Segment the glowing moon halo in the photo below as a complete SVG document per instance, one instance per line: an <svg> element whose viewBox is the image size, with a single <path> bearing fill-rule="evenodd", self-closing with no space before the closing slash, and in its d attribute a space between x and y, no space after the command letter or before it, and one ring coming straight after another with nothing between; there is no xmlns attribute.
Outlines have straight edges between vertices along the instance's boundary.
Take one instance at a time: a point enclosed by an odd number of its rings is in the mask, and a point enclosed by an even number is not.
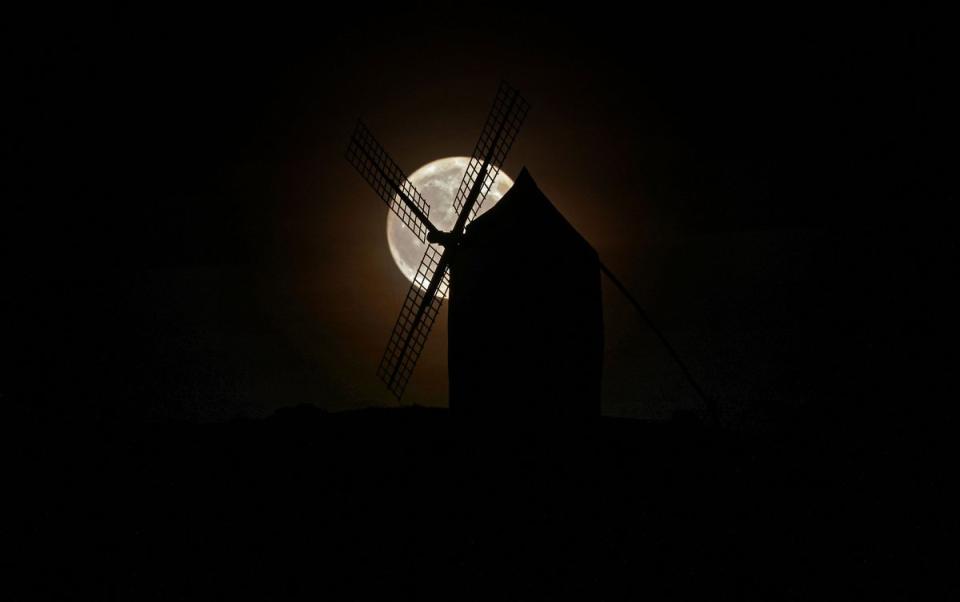
<svg viewBox="0 0 960 602"><path fill-rule="evenodd" d="M416 170L408 178L430 206L429 220L440 230L448 231L455 225L457 216L453 208L453 204L456 193L470 160L470 157L448 157L432 161ZM420 241L392 211L388 210L386 227L389 246L393 257L399 269L409 281L413 282L418 267L428 244ZM513 180L500 171L494 182L481 207L480 214L493 207L513 184ZM417 283L422 288L426 289L427 283Z"/></svg>

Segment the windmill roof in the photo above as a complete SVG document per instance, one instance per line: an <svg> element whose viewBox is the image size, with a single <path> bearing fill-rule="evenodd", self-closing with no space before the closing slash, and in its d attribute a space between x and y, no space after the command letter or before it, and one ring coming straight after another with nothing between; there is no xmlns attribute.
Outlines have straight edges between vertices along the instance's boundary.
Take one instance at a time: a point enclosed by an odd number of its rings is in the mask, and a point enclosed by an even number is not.
<svg viewBox="0 0 960 602"><path fill-rule="evenodd" d="M581 246L592 254L596 254L591 246L555 207L539 188L527 168L523 167L515 180L514 184L496 205L475 219L466 229L464 242L468 244L476 244L482 239L516 234L517 229L526 229L525 235L535 239L569 239L573 244Z"/></svg>

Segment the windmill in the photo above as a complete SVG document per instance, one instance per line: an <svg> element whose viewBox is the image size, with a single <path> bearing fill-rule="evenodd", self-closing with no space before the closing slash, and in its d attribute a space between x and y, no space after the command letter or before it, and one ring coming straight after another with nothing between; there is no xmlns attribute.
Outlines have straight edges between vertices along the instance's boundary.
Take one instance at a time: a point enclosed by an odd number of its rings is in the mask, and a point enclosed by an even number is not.
<svg viewBox="0 0 960 602"><path fill-rule="evenodd" d="M429 219L429 205L362 122L359 122L348 146L346 157L379 196L421 242L429 242L404 302L377 371L378 376L398 399L402 397L449 288L449 268L451 260L469 222L476 217L495 180L529 110L529 105L516 90L502 82L455 197L454 206L457 217L454 227L448 232L440 231Z"/></svg>
<svg viewBox="0 0 960 602"><path fill-rule="evenodd" d="M477 215L497 176L530 107L516 90L502 82L458 190L453 205L457 218L453 228L446 232L440 230L429 220L430 206L362 122L358 123L347 150L347 159L402 222L422 242L429 242L406 297L377 371L378 376L399 400L402 396L450 286L450 266L461 256L456 253L470 237L465 228ZM705 395L674 348L618 278L598 258L589 243L583 242L588 248L588 261L621 292L664 346L715 422L719 424L719 411L714 401ZM540 193L525 168L517 182L518 194L530 199L540 197L562 222L575 231ZM554 398L591 397L591 385L576 386L565 392L566 383L560 382L550 392ZM573 319L581 319L598 305L599 298L587 291L581 300L573 303ZM576 341L569 349L595 346L597 338L588 336ZM542 382L556 380L555 373L564 373L563 367L551 374L549 367L541 371ZM599 381L599 368L587 371L587 380ZM487 396L483 403L498 395L479 387ZM472 340L458 348L474 349L476 343ZM549 319L541 322L549 331L555 329ZM483 352L464 362L461 357L457 364L471 363ZM524 242L532 237L522 235L514 243ZM473 334L483 335L482 328L473 330ZM570 322L568 316L553 323ZM584 357L591 363L590 351ZM456 300L451 296L451 309ZM472 397L469 392L460 398Z"/></svg>

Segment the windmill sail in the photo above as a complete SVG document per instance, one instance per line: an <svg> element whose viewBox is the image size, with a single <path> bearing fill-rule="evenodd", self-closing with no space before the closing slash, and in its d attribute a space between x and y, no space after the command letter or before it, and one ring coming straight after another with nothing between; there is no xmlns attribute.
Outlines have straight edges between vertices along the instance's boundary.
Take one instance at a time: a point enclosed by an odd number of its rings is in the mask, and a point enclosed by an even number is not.
<svg viewBox="0 0 960 602"><path fill-rule="evenodd" d="M390 157L362 122L359 122L349 144L346 157L380 197L421 242L426 242L427 233L435 229L429 220L430 207L399 167Z"/></svg>
<svg viewBox="0 0 960 602"><path fill-rule="evenodd" d="M395 325L377 373L398 399L402 396L438 314L449 285L446 251L441 253L434 245L428 245L414 280L409 289L398 319Z"/></svg>
<svg viewBox="0 0 960 602"><path fill-rule="evenodd" d="M442 243L444 250L433 244L429 244L408 292L377 372L398 399L402 396L438 314L449 285L449 250L457 246L468 222L477 215L483 201L489 192L529 110L529 105L516 90L501 82L495 101L455 198L454 209L458 216L455 227L448 233L439 231L429 220L429 206L364 125L359 123L348 148L347 158L377 193L422 242Z"/></svg>
<svg viewBox="0 0 960 602"><path fill-rule="evenodd" d="M494 103L473 153L455 198L454 211L459 214L475 186L479 186L476 199L468 215L464 221L464 225L476 217L484 200L491 188L529 110L529 104L522 98L517 90L502 82L497 93Z"/></svg>

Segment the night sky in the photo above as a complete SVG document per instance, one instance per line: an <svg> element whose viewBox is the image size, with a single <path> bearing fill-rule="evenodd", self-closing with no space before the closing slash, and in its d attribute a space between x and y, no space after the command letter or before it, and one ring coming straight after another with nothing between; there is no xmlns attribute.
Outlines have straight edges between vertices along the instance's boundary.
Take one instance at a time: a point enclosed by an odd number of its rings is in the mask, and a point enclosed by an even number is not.
<svg viewBox="0 0 960 602"><path fill-rule="evenodd" d="M485 5L483 13L415 3L385 11L368 6L305 13L127 9L13 16L3 24L5 123L3 337L6 356L0 393L7 408L25 415L76 420L220 420L267 415L283 406L308 403L330 410L397 404L374 373L408 285L393 263L385 238L386 208L343 158L356 118L362 118L407 174L432 159L471 152L501 77L520 90L533 107L504 168L512 177L525 165L545 193L643 303L733 425L768 426L807 420L841 423L896 416L922 405L938 366L931 362L949 302L937 292L954 242L940 210L952 198L944 184L956 165L956 123L948 29L943 21L883 9L853 14L769 13L755 7L704 13L681 8L624 14L587 5L567 9ZM668 356L614 289L605 284L605 415L668 418L676 409L701 409ZM434 406L446 405L446 323L441 316L403 402Z"/></svg>

